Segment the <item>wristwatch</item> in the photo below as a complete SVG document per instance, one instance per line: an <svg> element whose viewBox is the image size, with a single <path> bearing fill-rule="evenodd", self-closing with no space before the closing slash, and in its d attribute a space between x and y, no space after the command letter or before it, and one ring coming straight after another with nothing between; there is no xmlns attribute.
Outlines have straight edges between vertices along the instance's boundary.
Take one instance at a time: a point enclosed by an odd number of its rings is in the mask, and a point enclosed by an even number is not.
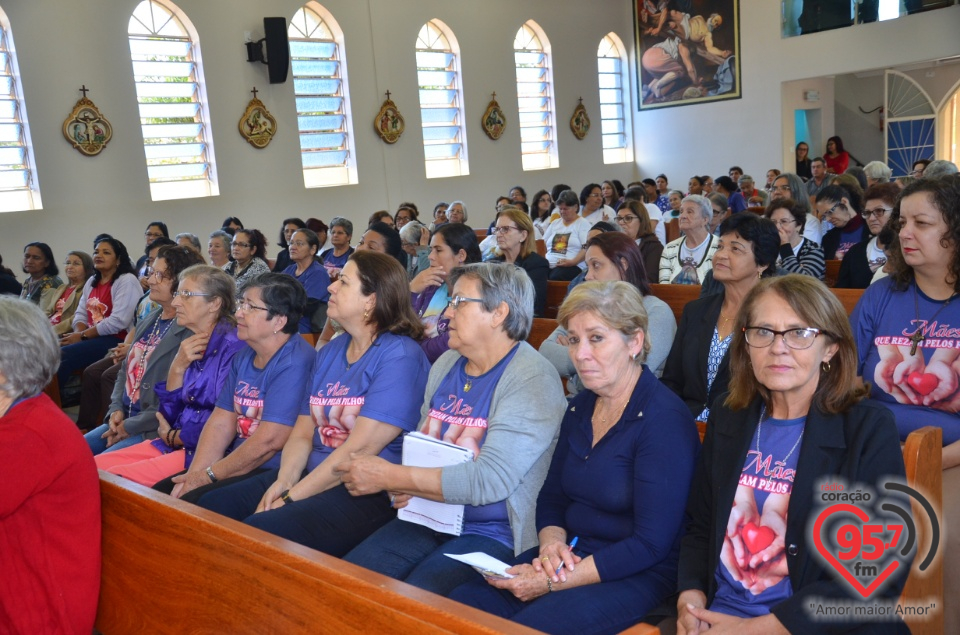
<svg viewBox="0 0 960 635"><path fill-rule="evenodd" d="M86 334L85 332L81 332L80 335L80 339L83 341L85 341L89 339Z"/></svg>
<svg viewBox="0 0 960 635"><path fill-rule="evenodd" d="M217 483L218 479L215 475L212 469L212 466L208 466L206 469L206 473L207 475L210 479L212 483Z"/></svg>

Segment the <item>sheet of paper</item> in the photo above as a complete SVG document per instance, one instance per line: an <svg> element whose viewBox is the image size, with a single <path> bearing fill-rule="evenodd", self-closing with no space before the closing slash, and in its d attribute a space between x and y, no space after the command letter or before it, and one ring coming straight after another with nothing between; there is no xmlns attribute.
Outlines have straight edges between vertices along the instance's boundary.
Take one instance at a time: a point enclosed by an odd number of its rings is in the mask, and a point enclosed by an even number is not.
<svg viewBox="0 0 960 635"><path fill-rule="evenodd" d="M471 566L485 577L508 579L515 577L505 571L511 566L485 553L479 552L465 554L443 554L453 559L462 562Z"/></svg>
<svg viewBox="0 0 960 635"><path fill-rule="evenodd" d="M474 455L472 451L418 432L412 432L404 436L402 464L408 466L433 468L450 466L472 460ZM443 533L458 535L462 532L464 506L433 501L418 497L412 497L406 506L398 511L398 518L405 521L417 523Z"/></svg>

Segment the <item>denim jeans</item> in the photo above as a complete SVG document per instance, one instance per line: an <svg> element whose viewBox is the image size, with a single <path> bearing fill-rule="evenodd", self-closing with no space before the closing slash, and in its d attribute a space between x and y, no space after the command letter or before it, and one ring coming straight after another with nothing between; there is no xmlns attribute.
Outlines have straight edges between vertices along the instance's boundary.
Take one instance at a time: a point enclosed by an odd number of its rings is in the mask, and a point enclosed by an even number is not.
<svg viewBox="0 0 960 635"><path fill-rule="evenodd" d="M60 388L63 389L73 372L83 369L104 357L109 349L121 343L119 339L113 336L102 336L82 341L61 348L61 362L57 372Z"/></svg>
<svg viewBox="0 0 960 635"><path fill-rule="evenodd" d="M546 633L570 635L618 633L637 623L674 591L676 585L677 557L668 558L637 574L623 579L590 584L546 594L527 602L522 602L509 592L490 586L478 575L472 580L449 593L449 598ZM507 561L512 564L531 563L539 554L539 546Z"/></svg>
<svg viewBox="0 0 960 635"><path fill-rule="evenodd" d="M87 442L93 454L95 455L116 450L137 444L145 440L144 435L140 434L132 435L125 439L116 443L108 448L106 440L100 437L110 428L107 424L103 424L85 434L84 438Z"/></svg>
<svg viewBox="0 0 960 635"><path fill-rule="evenodd" d="M197 504L202 507L238 521L242 521L253 514L266 491L277 479L280 470L269 470L227 486L211 490L198 499Z"/></svg>
<svg viewBox="0 0 960 635"><path fill-rule="evenodd" d="M445 553L462 554L480 551L507 562L513 557L513 550L497 540L484 536L469 534L458 536L437 532L423 526L398 519L394 519L345 556L344 560L441 595L446 595L461 584L481 577L469 566L447 557Z"/></svg>

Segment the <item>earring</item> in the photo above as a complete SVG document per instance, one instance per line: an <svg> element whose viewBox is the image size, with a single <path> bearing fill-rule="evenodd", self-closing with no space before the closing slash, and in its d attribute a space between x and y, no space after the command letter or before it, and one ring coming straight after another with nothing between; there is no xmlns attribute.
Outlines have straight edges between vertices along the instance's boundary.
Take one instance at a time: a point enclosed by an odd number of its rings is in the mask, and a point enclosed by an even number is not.
<svg viewBox="0 0 960 635"><path fill-rule="evenodd" d="M762 271L758 271L758 280L761 280L762 278Z"/></svg>
<svg viewBox="0 0 960 635"><path fill-rule="evenodd" d="M274 335L278 334L279 330L274 330L273 333Z"/></svg>
<svg viewBox="0 0 960 635"><path fill-rule="evenodd" d="M369 310L367 309L366 308L363 314L363 320L365 321L368 319L369 315Z"/></svg>
<svg viewBox="0 0 960 635"><path fill-rule="evenodd" d="M821 370L823 373L827 373L831 370L831 366L829 362L830 361L825 361L821 363Z"/></svg>

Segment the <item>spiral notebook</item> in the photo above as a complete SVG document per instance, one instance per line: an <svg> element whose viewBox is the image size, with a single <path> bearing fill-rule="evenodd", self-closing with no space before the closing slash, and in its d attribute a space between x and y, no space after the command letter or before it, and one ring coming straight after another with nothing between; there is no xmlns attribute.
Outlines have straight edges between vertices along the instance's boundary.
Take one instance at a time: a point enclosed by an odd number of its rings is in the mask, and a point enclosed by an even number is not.
<svg viewBox="0 0 960 635"><path fill-rule="evenodd" d="M402 464L406 466L434 468L455 465L473 460L474 456L472 451L418 432L410 432L403 439ZM398 511L399 519L425 526L442 533L461 535L464 513L464 505L449 504L425 499L420 497L412 497L406 506Z"/></svg>

